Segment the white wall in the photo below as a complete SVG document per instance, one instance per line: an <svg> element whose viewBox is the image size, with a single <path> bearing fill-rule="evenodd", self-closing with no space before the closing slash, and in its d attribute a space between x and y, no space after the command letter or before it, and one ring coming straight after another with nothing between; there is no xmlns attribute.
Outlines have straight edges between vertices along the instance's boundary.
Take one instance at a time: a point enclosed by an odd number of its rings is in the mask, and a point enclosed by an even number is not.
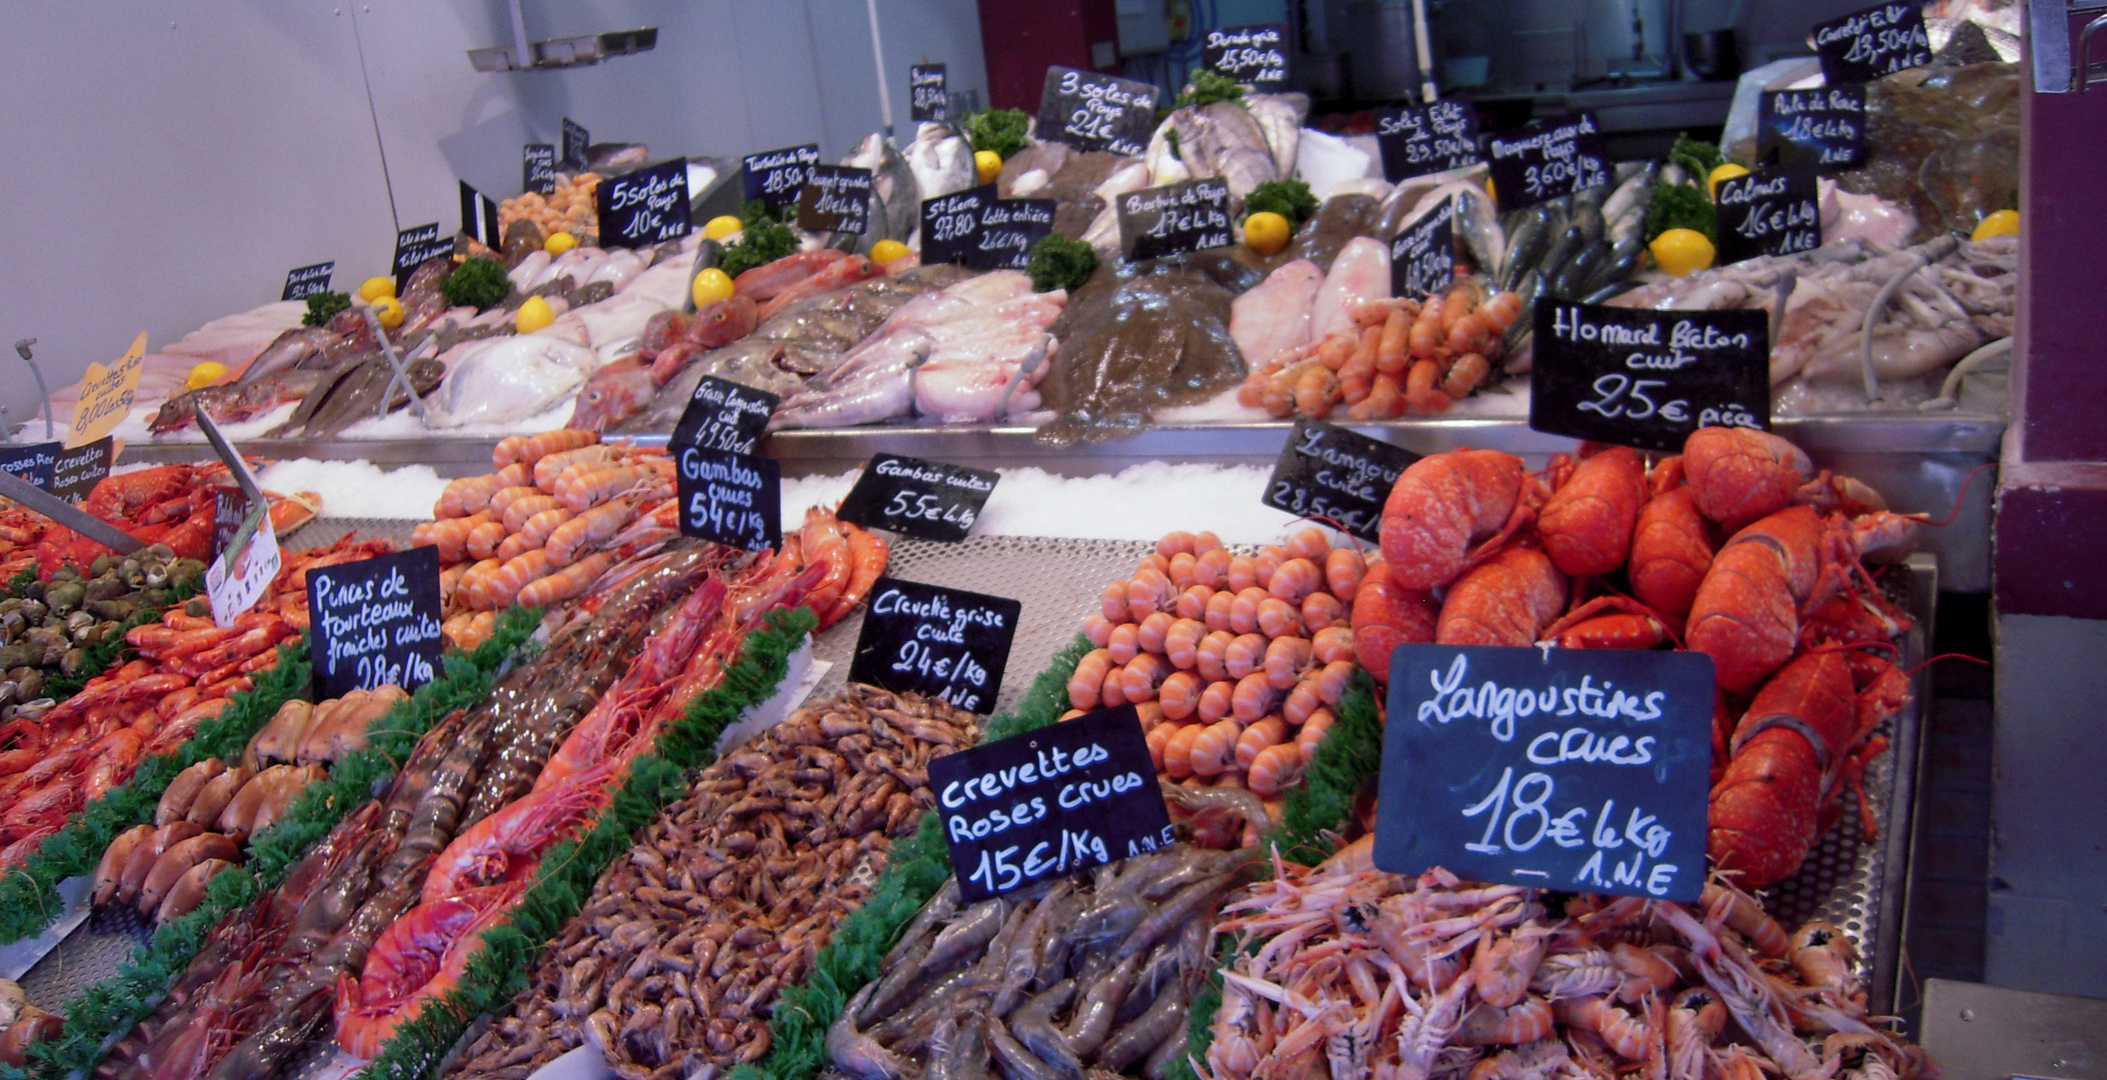
<svg viewBox="0 0 2107 1080"><path fill-rule="evenodd" d="M469 66L466 49L511 42L510 18L503 0L70 0L63 4L0 3L0 37L13 46L0 70L0 107L13 187L0 275L0 347L29 336L53 387L76 380L89 362L114 360L142 329L155 349L210 319L277 299L287 268L334 258L339 289L385 269L397 224L458 226L457 177L498 199L518 192L522 141L554 142L566 114L604 141L645 141L655 156L737 154L815 140L832 159L879 125L878 97L864 0L524 0L528 32L535 39L649 25L660 27L656 51L572 71L482 75ZM906 67L923 60L947 62L953 87L986 90L976 0L878 0L897 132L908 139ZM9 349L0 354L0 407L17 420L34 410L34 389Z"/></svg>

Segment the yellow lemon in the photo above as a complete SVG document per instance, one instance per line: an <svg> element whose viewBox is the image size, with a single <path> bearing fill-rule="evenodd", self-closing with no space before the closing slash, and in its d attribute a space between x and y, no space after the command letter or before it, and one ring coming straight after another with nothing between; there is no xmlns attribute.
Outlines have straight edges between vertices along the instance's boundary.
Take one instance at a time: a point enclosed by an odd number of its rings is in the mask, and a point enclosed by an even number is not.
<svg viewBox="0 0 2107 1080"><path fill-rule="evenodd" d="M576 247L579 241L570 232L558 231L548 236L544 245L545 250L552 255L560 255Z"/></svg>
<svg viewBox="0 0 2107 1080"><path fill-rule="evenodd" d="M2006 209L1994 212L1986 216L1973 231L1971 237L1972 241L1981 241L1991 237L2018 234L2021 216L2014 210Z"/></svg>
<svg viewBox="0 0 2107 1080"><path fill-rule="evenodd" d="M186 389L195 390L212 384L225 375L227 370L223 364L213 361L206 361L198 364L191 369L186 381Z"/></svg>
<svg viewBox="0 0 2107 1080"><path fill-rule="evenodd" d="M1488 197L1491 198L1495 206L1498 207L1498 199L1496 187L1492 179L1488 176L1485 185Z"/></svg>
<svg viewBox="0 0 2107 1080"><path fill-rule="evenodd" d="M373 301L375 317L384 329L392 330L400 326L404 319L404 312L400 302L392 296L385 296Z"/></svg>
<svg viewBox="0 0 2107 1080"><path fill-rule="evenodd" d="M1655 261L1664 272L1677 276L1686 276L1692 272L1710 267L1715 256L1715 248L1711 241L1699 231L1679 228L1663 231L1648 247Z"/></svg>
<svg viewBox="0 0 2107 1080"><path fill-rule="evenodd" d="M359 297L371 303L384 297L393 298L396 294L396 286L392 277L376 276L366 279L360 286L358 292Z"/></svg>
<svg viewBox="0 0 2107 1080"><path fill-rule="evenodd" d="M1245 243L1260 255L1272 255L1283 249L1290 239L1291 231L1288 221L1281 214L1270 211L1261 211L1247 216L1243 228Z"/></svg>
<svg viewBox="0 0 2107 1080"><path fill-rule="evenodd" d="M721 268L709 267L696 274L692 287L692 294L695 305L699 308L715 302L731 298L734 293L734 282Z"/></svg>
<svg viewBox="0 0 2107 1080"><path fill-rule="evenodd" d="M908 254L910 249L902 242L889 239L879 241L872 246L869 256L872 261L880 265L887 265Z"/></svg>
<svg viewBox="0 0 2107 1080"><path fill-rule="evenodd" d="M543 297L535 296L525 301L518 310L515 321L516 331L521 334L530 334L547 327L555 321L555 314Z"/></svg>
<svg viewBox="0 0 2107 1080"><path fill-rule="evenodd" d="M705 236L709 239L720 241L743 230L742 220L735 215L721 215L708 221L704 227Z"/></svg>
<svg viewBox="0 0 2107 1080"><path fill-rule="evenodd" d="M1748 169L1736 163L1728 162L1715 167L1708 175L1708 184L1711 197L1716 201L1718 185L1726 180L1749 175Z"/></svg>
<svg viewBox="0 0 2107 1080"><path fill-rule="evenodd" d="M975 152L974 159L978 182L984 184L995 180L1002 168L1003 158L994 151L983 150Z"/></svg>

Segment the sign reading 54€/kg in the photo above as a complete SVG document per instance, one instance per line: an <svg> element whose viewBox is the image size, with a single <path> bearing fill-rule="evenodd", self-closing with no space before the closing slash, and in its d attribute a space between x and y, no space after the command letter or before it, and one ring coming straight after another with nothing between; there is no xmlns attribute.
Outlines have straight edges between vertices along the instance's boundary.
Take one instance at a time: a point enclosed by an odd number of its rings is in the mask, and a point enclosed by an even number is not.
<svg viewBox="0 0 2107 1080"><path fill-rule="evenodd" d="M987 715L994 709L1022 605L1016 600L882 577L873 584L849 675L849 680L938 697L958 707Z"/></svg>

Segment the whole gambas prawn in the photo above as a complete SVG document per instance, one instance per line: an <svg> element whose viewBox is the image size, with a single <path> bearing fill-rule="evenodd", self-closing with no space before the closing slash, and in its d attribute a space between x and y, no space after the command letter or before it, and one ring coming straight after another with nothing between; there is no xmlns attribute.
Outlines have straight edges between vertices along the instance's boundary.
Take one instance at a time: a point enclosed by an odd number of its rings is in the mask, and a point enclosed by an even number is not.
<svg viewBox="0 0 2107 1080"><path fill-rule="evenodd" d="M1755 1080L1769 1074L1906 1080L1937 1075L1922 1051L1869 1019L1853 946L1838 927L1812 922L1790 937L1748 894L1714 881L1695 905L1583 896L1567 899L1560 914L1546 909L1547 895L1521 886L1473 886L1437 868L1413 879L1371 870L1366 845L1353 845L1313 870L1275 860L1275 876L1231 897L1216 932L1237 935L1202 1074L1213 1080L1316 1076L1417 1080L1437 1075L1482 1080L1635 1074L1672 1080ZM1821 1037L1819 1054L1802 1037Z"/></svg>
<svg viewBox="0 0 2107 1080"><path fill-rule="evenodd" d="M506 776L523 771L529 779L587 709L621 675L624 660L647 632L655 615L678 603L706 579L715 565L704 545L688 545L638 570L552 634L548 649L507 676L483 703L444 718L425 734L383 797L354 810L303 860L277 892L222 923L176 984L193 990L164 1002L152 1017L117 1042L97 1077L264 1077L280 1073L316 1040L330 1040L339 976L361 974L377 951L398 989L420 965L403 949L431 943L413 939L407 929L384 939L384 932L418 906L427 872L457 835L482 821L481 796L492 785L519 795L526 787L506 788ZM412 995L430 982L407 988L405 1005L375 1019L389 1031L405 1009L419 1008L427 995ZM210 1039L194 1036L173 1056L167 1049L189 1029L209 1029ZM412 921L449 925L434 909ZM258 936L255 926L274 926L271 935ZM225 974L243 957L238 975Z"/></svg>
<svg viewBox="0 0 2107 1080"><path fill-rule="evenodd" d="M36 718L20 717L0 727L0 869L19 864L65 825L68 816L130 779L140 760L179 749L204 720L217 716L234 693L251 688L256 675L276 665L278 644L296 636L307 626L305 574L312 568L365 558L390 549L386 542L355 542L347 539L333 546L284 556L282 569L257 605L225 629L178 606L167 611L160 622L132 628L126 636L139 657L89 680L79 692Z"/></svg>
<svg viewBox="0 0 2107 1080"><path fill-rule="evenodd" d="M1875 824L1861 785L1866 764L1887 745L1874 731L1908 701L1907 681L1893 665L1894 639L1910 628L1909 618L1882 598L1863 563L1906 553L1921 517L1893 513L1862 483L1817 471L1804 453L1782 438L1749 429L1704 428L1687 438L1683 453L1652 465L1627 447L1593 448L1576 462L1559 455L1544 474L1529 474L1520 458L1495 451L1459 450L1420 459L1400 475L1384 508L1381 561L1372 561L1351 609L1357 657L1377 679L1387 681L1391 650L1402 643L1609 648L1686 647L1712 658L1717 675L1710 855L1744 887L1763 888L1793 873L1838 813L1844 788L1858 790L1861 820L1870 836Z"/></svg>

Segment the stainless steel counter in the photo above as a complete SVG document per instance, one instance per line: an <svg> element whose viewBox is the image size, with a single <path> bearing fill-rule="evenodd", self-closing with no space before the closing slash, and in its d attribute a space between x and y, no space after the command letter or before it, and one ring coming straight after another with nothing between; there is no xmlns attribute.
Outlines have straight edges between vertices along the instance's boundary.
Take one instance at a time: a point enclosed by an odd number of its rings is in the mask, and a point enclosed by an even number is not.
<svg viewBox="0 0 2107 1080"><path fill-rule="evenodd" d="M1922 547L1938 555L1944 587L1963 592L1988 591L1992 476L1969 477L1977 468L1996 463L2005 422L1995 417L1866 414L1777 420L1772 430L1806 449L1819 466L1863 479L1901 511L1924 512L1941 521L1959 505L1951 524L1924 529ZM1292 425L1285 422L1153 426L1127 438L1059 450L1039 444L1028 426L929 427L885 426L779 433L764 442L763 451L781 461L786 476L836 474L857 467L875 452L896 453L987 468L1036 467L1061 475L1094 475L1152 461L1269 466L1284 446ZM408 441L291 441L242 443L243 452L269 458L362 459L387 468L423 463L446 477L488 472L495 439L435 439ZM1353 425L1359 432L1424 454L1464 447L1500 449L1520 455L1539 468L1554 453L1573 450L1575 440L1533 431L1520 419L1421 419ZM203 443L127 445L124 461L155 463L200 460L211 453Z"/></svg>

